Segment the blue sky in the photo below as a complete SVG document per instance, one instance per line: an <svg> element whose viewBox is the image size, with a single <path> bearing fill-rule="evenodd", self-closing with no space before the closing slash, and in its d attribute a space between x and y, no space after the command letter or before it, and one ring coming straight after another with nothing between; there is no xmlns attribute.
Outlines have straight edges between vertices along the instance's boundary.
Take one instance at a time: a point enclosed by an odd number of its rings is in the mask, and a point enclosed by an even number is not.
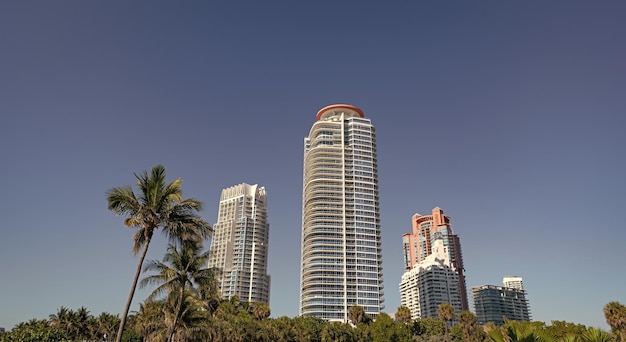
<svg viewBox="0 0 626 342"><path fill-rule="evenodd" d="M8 328L31 318L46 318L61 306L119 313L123 309L137 260L131 252L132 233L106 207L105 192L112 187L134 184L133 174L163 163L171 180L182 176L184 195L204 201L202 217L214 224L221 189L243 182L267 187L271 223L269 271L272 277L271 316L297 316L298 306L303 141L319 109L332 103L349 103L361 107L377 128L386 310L393 313L400 304L398 285L403 269L400 235L411 230L410 217L415 213L427 214L437 205L449 216L462 244L468 286L500 283L503 275L523 276L535 320L559 319L606 328L601 308L610 301L626 302L625 284L626 232L621 214L626 204L626 138L622 131L626 125L626 3L620 1L412 2L385 3L343 2L201 2L3 1L0 6L0 186L4 192L0 200L0 326ZM164 238L157 234L147 258L160 260L166 249ZM137 291L134 309L150 289Z"/></svg>

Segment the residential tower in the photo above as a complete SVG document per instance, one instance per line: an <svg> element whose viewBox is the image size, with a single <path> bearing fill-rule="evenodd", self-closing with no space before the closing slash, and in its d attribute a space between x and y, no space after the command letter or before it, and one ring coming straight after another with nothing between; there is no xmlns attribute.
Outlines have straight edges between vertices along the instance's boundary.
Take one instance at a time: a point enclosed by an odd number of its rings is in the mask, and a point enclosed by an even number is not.
<svg viewBox="0 0 626 342"><path fill-rule="evenodd" d="M269 303L270 295L270 277L267 273L269 226L268 220L266 191L264 187L242 183L222 190L218 214L218 221L215 225L210 250L209 267L214 267L220 270L219 281L219 287L222 298L227 299L236 295L243 301Z"/></svg>
<svg viewBox="0 0 626 342"><path fill-rule="evenodd" d="M318 317L326 320L348 322L348 309L353 306L361 306L367 314L375 318L383 308L382 256L379 211L378 174L375 128L361 109L351 105L339 104L324 107L317 113L316 120L304 141L304 153L301 256L300 315Z"/></svg>

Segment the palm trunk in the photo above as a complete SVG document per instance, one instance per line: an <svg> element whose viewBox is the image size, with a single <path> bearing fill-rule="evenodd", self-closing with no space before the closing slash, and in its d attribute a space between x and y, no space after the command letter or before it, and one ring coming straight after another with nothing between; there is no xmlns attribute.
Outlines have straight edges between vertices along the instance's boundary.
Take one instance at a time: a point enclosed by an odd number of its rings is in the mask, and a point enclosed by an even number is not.
<svg viewBox="0 0 626 342"><path fill-rule="evenodd" d="M167 342L172 342L173 340L173 336L175 332L177 324L178 324L179 318L181 314L184 297L185 283L182 286L178 304L178 307L176 311L174 323L170 331L169 336Z"/></svg>
<svg viewBox="0 0 626 342"><path fill-rule="evenodd" d="M123 314L121 318L120 324L116 338L116 342L121 342L124 329L126 322L127 317L137 285L138 279L140 275L142 267L149 245L152 235L152 229L151 231L145 235L147 235L144 249L141 255L136 271L134 279L132 285L131 290L129 294Z"/></svg>

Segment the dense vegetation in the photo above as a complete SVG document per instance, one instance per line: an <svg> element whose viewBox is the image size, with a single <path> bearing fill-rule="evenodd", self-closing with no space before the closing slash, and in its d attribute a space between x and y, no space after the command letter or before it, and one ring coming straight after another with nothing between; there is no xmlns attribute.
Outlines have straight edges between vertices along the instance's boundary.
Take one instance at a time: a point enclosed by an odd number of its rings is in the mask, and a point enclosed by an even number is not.
<svg viewBox="0 0 626 342"><path fill-rule="evenodd" d="M429 318L412 321L401 320L405 307L398 308L395 320L383 313L375 320L371 320L358 306L350 309L350 319L354 324L330 322L310 317L290 317L269 318L270 311L267 305L242 302L236 297L223 301L206 300L191 291L187 291L182 309L183 313L176 322L174 307L165 299L144 302L137 311L130 314L121 340L129 342L150 341L281 341L306 341L317 342L336 341L353 342L362 341L380 342L397 341L436 342L447 340L446 321L439 318ZM562 321L553 321L548 325L542 322L520 322L510 321L500 328L493 325L478 326L474 315L467 310L454 317L458 323L448 329L450 340L454 342L502 342L511 341L578 342L602 342L619 341L624 342L626 307L613 301L605 306L605 314L613 332ZM28 342L110 341L114 339L120 323L119 317L105 312L95 317L84 307L74 310L62 307L46 320L31 320L17 325L10 331L0 336L0 342L19 341Z"/></svg>
<svg viewBox="0 0 626 342"><path fill-rule="evenodd" d="M104 312L97 316L92 315L85 306L74 310L62 307L46 320L35 319L16 325L11 331L0 335L0 342L37 342L102 341L151 342L234 341L301 341L324 342L329 341L358 342L421 341L505 342L524 341L602 342L615 341L626 342L626 307L618 302L608 303L603 310L612 332L561 321L552 321L550 325L540 322L520 322L510 321L500 327L490 324L480 327L473 312L464 311L456 315L452 306L446 303L440 305L437 318L412 320L409 308L399 306L394 319L382 312L374 321L358 305L349 309L349 323L328 322L312 317L288 317L270 318L270 308L267 304L242 302L236 297L220 300L216 280L217 270L207 268L208 252L202 252L205 239L212 229L195 214L201 205L193 199L183 200L179 179L167 185L163 167L157 166L151 172L136 176L140 192L136 195L130 187L114 188L108 192L109 209L118 214L127 216L124 224L136 229L134 251L142 253L123 317ZM170 238L170 243L162 261L148 260L144 267L144 258L153 232L159 228ZM145 274L138 286L154 286L154 290L140 305L138 310L127 315L142 268Z"/></svg>

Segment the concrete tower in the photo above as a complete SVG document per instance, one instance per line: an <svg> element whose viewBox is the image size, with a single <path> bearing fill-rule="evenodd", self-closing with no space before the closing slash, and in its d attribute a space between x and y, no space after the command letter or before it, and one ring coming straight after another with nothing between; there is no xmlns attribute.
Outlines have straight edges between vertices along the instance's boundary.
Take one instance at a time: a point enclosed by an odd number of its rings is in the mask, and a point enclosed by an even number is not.
<svg viewBox="0 0 626 342"><path fill-rule="evenodd" d="M459 274L452 267L448 250L442 238L438 238L433 242L432 249L432 253L403 274L401 284L400 282L401 304L409 308L411 312L411 318L416 319L432 317L438 317L438 308L441 303L450 303L454 308L457 315L462 309L462 304L459 278Z"/></svg>
<svg viewBox="0 0 626 342"><path fill-rule="evenodd" d="M403 234L404 261L407 272L420 265L434 253L435 242L440 240L443 244L449 261L449 268L457 274L458 286L453 287L459 292L460 304L459 311L464 310L468 310L468 304L461 247L459 237L455 235L450 224L451 218L445 214L441 208L437 207L432 210L431 215L425 215L415 214L412 218L412 233Z"/></svg>
<svg viewBox="0 0 626 342"><path fill-rule="evenodd" d="M270 287L270 277L267 273L269 226L267 214L267 198L265 188L257 185L250 185L243 183L222 190L218 215L218 221L215 225L210 250L209 267L214 267L223 271L218 280L222 298L226 299L236 295L243 301L269 303Z"/></svg>
<svg viewBox="0 0 626 342"><path fill-rule="evenodd" d="M317 317L333 321L348 321L348 308L357 305L363 307L366 313L375 318L383 308L382 250L381 245L377 162L375 129L370 120L364 117L363 111L355 106L340 104L325 107L317 113L317 118L304 142L304 154L301 271L300 315Z"/></svg>

